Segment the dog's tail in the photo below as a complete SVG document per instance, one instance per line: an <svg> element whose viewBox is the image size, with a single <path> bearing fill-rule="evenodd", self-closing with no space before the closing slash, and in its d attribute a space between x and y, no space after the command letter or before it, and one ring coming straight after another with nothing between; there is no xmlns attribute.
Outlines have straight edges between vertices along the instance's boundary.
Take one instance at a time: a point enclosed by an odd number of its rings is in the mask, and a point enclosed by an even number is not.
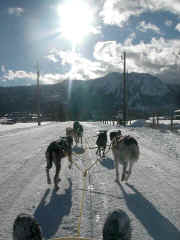
<svg viewBox="0 0 180 240"><path fill-rule="evenodd" d="M133 142L131 144L127 145L126 145L128 149L128 151L131 157L129 158L130 160L135 162L138 161L140 155L140 151L139 146L137 143Z"/></svg>

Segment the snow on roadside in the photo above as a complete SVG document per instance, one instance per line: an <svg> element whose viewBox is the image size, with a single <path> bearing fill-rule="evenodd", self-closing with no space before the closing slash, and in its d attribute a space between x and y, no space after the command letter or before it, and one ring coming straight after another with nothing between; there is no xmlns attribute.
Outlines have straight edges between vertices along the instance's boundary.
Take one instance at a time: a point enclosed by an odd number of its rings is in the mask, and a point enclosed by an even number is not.
<svg viewBox="0 0 180 240"><path fill-rule="evenodd" d="M22 129L31 127L35 127L39 125L35 122L30 122L28 123L23 123L7 124L0 124L0 132L3 131L10 131L16 129ZM46 125L52 122L42 122L41 125Z"/></svg>

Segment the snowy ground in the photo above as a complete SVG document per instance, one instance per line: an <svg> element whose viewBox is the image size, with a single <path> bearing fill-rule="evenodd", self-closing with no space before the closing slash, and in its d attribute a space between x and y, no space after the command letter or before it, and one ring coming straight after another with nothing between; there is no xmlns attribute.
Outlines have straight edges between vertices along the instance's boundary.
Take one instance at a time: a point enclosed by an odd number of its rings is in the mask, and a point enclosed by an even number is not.
<svg viewBox="0 0 180 240"><path fill-rule="evenodd" d="M1 133L2 132L4 132L11 131L9 132L18 131L21 129L23 130L24 129L37 127L39 125L35 122L31 122L27 123L23 123L9 124L0 124L0 135ZM50 122L42 122L41 125L44 125L42 126L52 123Z"/></svg>
<svg viewBox="0 0 180 240"><path fill-rule="evenodd" d="M57 193L53 191L53 187L46 184L44 152L50 142L65 134L65 127L72 126L72 122L42 124L41 126L25 124L5 125L0 125L0 172L0 240L12 239L12 230L13 222L17 215L22 212L34 215L42 227L43 233L46 239L57 237L77 235L79 215L80 215L80 204L83 192L85 192L85 197L81 224L80 227L81 236L97 239L102 239L102 229L104 221L109 211L118 208L125 210L129 216L131 220L133 230L132 235L132 240L180 240L180 133L179 129L180 121L176 123L176 128L173 132L169 130L169 121L160 122L160 129L155 129L148 127L149 123L141 121L132 123L132 126L122 127L121 128L123 134L130 134L138 140L140 146L141 154L139 161L134 167L133 172L128 184L123 183L118 185L114 182L115 176L115 172L111 152L108 152L106 158L92 167L85 179L86 186L83 190L83 179L82 172L74 165L72 170L67 169L68 163L66 159L63 159L62 164L60 188ZM88 149L88 146L95 146L95 139L96 132L100 129L111 129L116 127L99 123L87 122L83 123L85 130L84 152L80 145L73 149L76 154L72 159L83 169L89 167L97 160L95 149Z"/></svg>

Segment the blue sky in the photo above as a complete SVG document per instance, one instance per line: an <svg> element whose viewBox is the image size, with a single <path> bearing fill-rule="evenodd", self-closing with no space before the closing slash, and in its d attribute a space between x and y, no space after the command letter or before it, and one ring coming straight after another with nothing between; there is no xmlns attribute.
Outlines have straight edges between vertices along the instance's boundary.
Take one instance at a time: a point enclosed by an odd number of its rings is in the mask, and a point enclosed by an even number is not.
<svg viewBox="0 0 180 240"><path fill-rule="evenodd" d="M36 79L36 63L39 63L41 75L41 82L46 83L54 83L59 82L65 79L73 79L86 80L101 77L110 72L123 72L122 54L125 50L127 57L127 66L128 72L143 72L158 76L161 80L180 84L180 0L66 0L1 0L0 17L0 80L6 81L20 79L23 83L24 79L31 81Z"/></svg>

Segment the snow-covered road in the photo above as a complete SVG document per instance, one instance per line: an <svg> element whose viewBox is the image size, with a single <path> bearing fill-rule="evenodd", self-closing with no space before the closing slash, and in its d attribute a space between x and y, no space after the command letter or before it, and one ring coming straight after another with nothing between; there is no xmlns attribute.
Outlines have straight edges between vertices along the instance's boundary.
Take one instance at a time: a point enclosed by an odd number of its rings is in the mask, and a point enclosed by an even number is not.
<svg viewBox="0 0 180 240"><path fill-rule="evenodd" d="M81 236L97 239L102 239L102 229L104 221L109 211L118 208L125 210L130 217L133 229L132 234L132 240L180 240L180 135L169 131L155 129L143 127L132 128L132 127L121 128L123 134L130 134L138 139L140 147L141 155L139 161L134 167L131 177L128 184L118 184L114 182L115 176L115 172L111 152L107 152L107 157L102 161L99 162L90 169L86 178L83 178L83 173L74 165L72 170L68 170L68 163L66 159L63 159L62 164L60 188L57 192L53 191L53 186L47 185L45 171L45 161L44 154L47 147L50 142L65 134L65 127L72 126L72 122L67 122L63 123L53 123L40 126L25 126L20 128L10 127L0 131L0 234L0 240L12 239L12 232L13 222L17 215L22 212L34 215L37 220L41 225L45 239L46 238L77 235L81 201L83 192L85 192L85 196L80 229ZM81 169L85 169L92 165L97 159L94 149L87 149L86 146L95 146L95 136L98 129L112 129L113 126L96 123L87 122L82 123L85 129L85 140L84 144L85 152L80 148L74 147L75 154L73 158ZM85 190L83 188L84 179L86 184Z"/></svg>

